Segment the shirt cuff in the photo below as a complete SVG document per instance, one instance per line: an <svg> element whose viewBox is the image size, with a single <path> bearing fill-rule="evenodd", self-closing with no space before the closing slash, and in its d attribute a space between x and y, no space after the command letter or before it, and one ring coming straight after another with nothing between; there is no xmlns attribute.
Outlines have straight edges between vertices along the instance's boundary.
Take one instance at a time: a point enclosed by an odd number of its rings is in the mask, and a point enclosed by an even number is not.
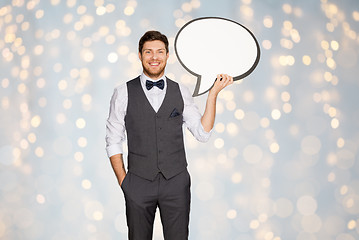
<svg viewBox="0 0 359 240"><path fill-rule="evenodd" d="M200 127L198 132L199 134L199 138L201 139L198 139L202 142L207 142L209 139L212 133L212 129L208 132L205 131L203 126L200 122Z"/></svg>
<svg viewBox="0 0 359 240"><path fill-rule="evenodd" d="M122 143L120 144L114 144L107 147L106 148L107 153L108 157L110 157L117 154L123 154L123 152Z"/></svg>

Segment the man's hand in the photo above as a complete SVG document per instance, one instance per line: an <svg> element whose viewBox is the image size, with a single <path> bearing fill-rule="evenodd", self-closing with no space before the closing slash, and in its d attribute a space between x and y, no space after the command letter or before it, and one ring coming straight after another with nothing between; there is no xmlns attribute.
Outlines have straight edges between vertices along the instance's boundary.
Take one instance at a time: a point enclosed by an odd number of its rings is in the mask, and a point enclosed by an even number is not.
<svg viewBox="0 0 359 240"><path fill-rule="evenodd" d="M126 175L125 167L124 167L122 154L117 154L110 157L111 164L117 178L119 185L121 186L124 179Z"/></svg>
<svg viewBox="0 0 359 240"><path fill-rule="evenodd" d="M217 96L222 89L233 83L233 77L230 76L226 74L219 74L213 86L209 92L206 105L206 108L201 120L202 125L205 131L208 132L212 129L214 124L216 111L216 104Z"/></svg>
<svg viewBox="0 0 359 240"><path fill-rule="evenodd" d="M119 183L120 185L121 187L123 182L123 181L127 174L124 174L121 178Z"/></svg>
<svg viewBox="0 0 359 240"><path fill-rule="evenodd" d="M233 83L233 77L226 74L219 74L218 73L217 78L213 86L209 92L209 95L212 95L217 96L221 90L230 85Z"/></svg>

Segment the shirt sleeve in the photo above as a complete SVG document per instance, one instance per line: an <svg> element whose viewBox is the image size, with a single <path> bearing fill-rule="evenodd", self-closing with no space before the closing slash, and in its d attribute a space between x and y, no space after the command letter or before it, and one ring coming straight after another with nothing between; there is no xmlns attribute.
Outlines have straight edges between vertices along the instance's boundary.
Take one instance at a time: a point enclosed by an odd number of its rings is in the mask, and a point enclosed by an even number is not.
<svg viewBox="0 0 359 240"><path fill-rule="evenodd" d="M123 84L115 89L111 99L110 104L109 114L106 125L106 150L108 157L118 154L123 154L123 144L126 140L125 129L125 123L124 118L125 118L128 100L127 89L127 85Z"/></svg>
<svg viewBox="0 0 359 240"><path fill-rule="evenodd" d="M211 136L212 130L210 132L206 132L203 127L201 123L201 121L202 115L201 115L197 106L194 102L193 98L188 88L179 84L184 103L183 120L185 125L192 134L198 141L203 142L207 142Z"/></svg>

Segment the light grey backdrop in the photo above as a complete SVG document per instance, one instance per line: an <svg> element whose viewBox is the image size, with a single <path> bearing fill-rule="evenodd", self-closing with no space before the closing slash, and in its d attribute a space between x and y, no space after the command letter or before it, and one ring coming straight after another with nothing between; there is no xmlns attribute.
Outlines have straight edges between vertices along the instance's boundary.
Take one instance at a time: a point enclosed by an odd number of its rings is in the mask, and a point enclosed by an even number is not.
<svg viewBox="0 0 359 240"><path fill-rule="evenodd" d="M280 1L272 0L171 1L165 0L142 1L78 0L1 0L0 6L0 239L102 239L126 239L126 229L123 194L118 186L105 152L105 126L110 100L114 87L140 74L141 66L137 56L137 40L147 30L158 29L170 38L170 57L167 68L167 76L186 85L192 91L195 85L195 78L186 72L177 61L173 48L174 37L182 25L195 17L214 16L230 18L248 27L256 36L260 44L262 53L258 67L251 75L225 90L218 99L216 124L210 141L205 144L197 143L186 129L187 154L192 181L192 203L190 229L190 239L279 240L354 240L359 238L359 166L358 162L359 130L358 86L359 4L356 0L337 1L331 0ZM162 239L160 221L156 218L154 239ZM194 99L203 113L206 94Z"/></svg>

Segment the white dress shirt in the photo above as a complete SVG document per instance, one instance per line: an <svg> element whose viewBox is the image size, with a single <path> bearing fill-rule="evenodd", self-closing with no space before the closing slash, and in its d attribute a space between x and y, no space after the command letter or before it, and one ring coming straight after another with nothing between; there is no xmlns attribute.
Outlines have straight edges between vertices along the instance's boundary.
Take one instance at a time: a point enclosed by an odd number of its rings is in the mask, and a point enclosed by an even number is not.
<svg viewBox="0 0 359 240"><path fill-rule="evenodd" d="M106 149L108 157L110 157L116 154L123 154L123 143L127 141L125 132L126 132L124 119L126 114L128 101L127 85L124 83L116 88L111 99L109 115L106 126ZM189 90L185 87L179 84L180 91L184 102L183 119L184 124L198 141L207 142L212 132L206 132L201 123L201 118L202 116L194 102ZM165 83L163 91L155 86L148 91L146 87L146 80L152 80L143 73L140 76L141 85L146 96L156 113L158 111L164 99L166 93L167 85L165 76L162 77Z"/></svg>

